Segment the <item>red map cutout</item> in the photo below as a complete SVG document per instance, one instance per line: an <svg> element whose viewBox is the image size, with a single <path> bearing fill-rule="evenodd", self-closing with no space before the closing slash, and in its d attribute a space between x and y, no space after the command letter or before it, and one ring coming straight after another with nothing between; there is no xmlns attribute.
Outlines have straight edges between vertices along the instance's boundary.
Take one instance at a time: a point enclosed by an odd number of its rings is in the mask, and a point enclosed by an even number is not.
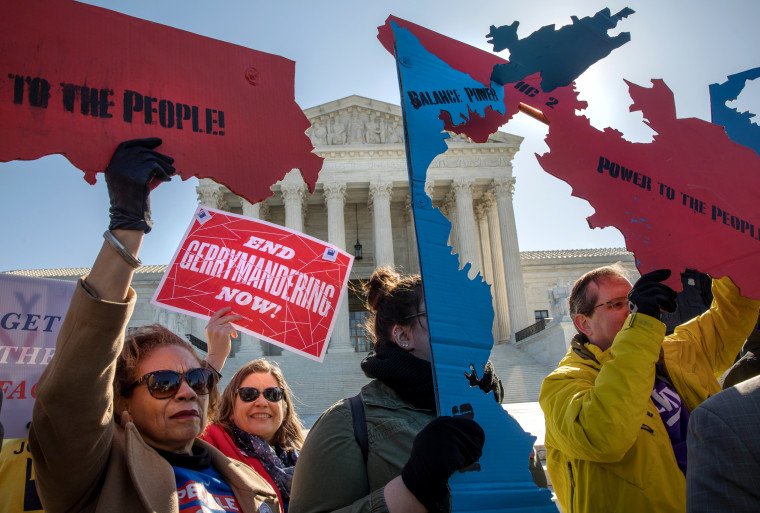
<svg viewBox="0 0 760 513"><path fill-rule="evenodd" d="M97 173L103 171L119 141L152 136L164 139L160 151L175 158L175 165L185 180L191 176L213 179L254 203L272 195L269 187L293 168L299 169L312 192L322 163L305 132L311 124L294 100L294 61L69 0L27 0L5 3L0 21L0 120L0 161L31 160L50 154L63 153L73 165L85 172L85 180L94 184Z"/></svg>
<svg viewBox="0 0 760 513"><path fill-rule="evenodd" d="M625 140L622 133L613 129L597 130L578 112L586 108L586 103L579 101L573 84L545 93L540 89L541 76L537 73L521 81L504 86L506 115L487 114L486 118L473 117L465 123L451 119L443 106L440 118L447 123L460 123L455 130L482 141L484 131L494 132L520 109L548 122L549 131L546 141L550 152L537 157L544 170L568 183L573 188L573 195L587 200L597 211L587 219L591 228L614 226L624 235L627 249L635 254L637 268L642 274L654 269L669 268L674 272L667 284L677 290L681 289L680 272L689 267L716 277L730 276L745 296L760 300L760 285L756 269L760 247L760 211L756 194L760 191L760 158L750 149L730 140L722 127L696 118L677 119L672 91L660 80L654 80L651 89L628 83L633 103L631 110L641 110L647 123L657 134L651 143L635 143ZM491 86L490 75L494 65L506 62L496 56L398 18L391 16L379 32L379 40L393 54L393 38L390 21L410 30L429 51L455 69L466 73L486 86Z"/></svg>
<svg viewBox="0 0 760 513"><path fill-rule="evenodd" d="M657 132L652 143L635 143L624 140L621 133L612 129L600 131L592 127L586 117L576 114L574 110L586 108L573 91L563 91L562 107L545 113L550 122L547 143L550 151L537 159L546 171L570 184L574 195L588 200L596 211L588 220L591 227L614 226L624 234L627 248L635 254L637 266L641 274L662 267L675 271L668 284L680 288L680 272L686 268L695 269L715 277L730 276L744 296L760 299L760 282L757 278L757 264L760 251L760 213L757 196L760 186L760 159L754 151L730 140L722 127L696 118L677 119L673 94L662 80L652 80L653 86L648 88L629 83L629 90L633 100L632 111L641 110L650 127Z"/></svg>

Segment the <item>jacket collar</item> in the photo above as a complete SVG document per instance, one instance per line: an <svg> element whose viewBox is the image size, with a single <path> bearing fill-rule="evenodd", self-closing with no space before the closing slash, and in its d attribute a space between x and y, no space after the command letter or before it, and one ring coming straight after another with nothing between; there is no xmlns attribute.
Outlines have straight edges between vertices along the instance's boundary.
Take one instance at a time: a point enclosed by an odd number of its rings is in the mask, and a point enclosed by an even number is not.
<svg viewBox="0 0 760 513"><path fill-rule="evenodd" d="M128 469L138 495L148 511L178 511L177 493L166 495L166 490L176 490L176 483L171 465L143 440L133 422L127 422L124 428L125 438L125 452Z"/></svg>
<svg viewBox="0 0 760 513"><path fill-rule="evenodd" d="M366 404L394 409L398 409L402 408L416 411L427 412L431 412L428 409L417 407L403 400L397 395L394 390L377 379L375 379L363 387L361 391L362 400Z"/></svg>
<svg viewBox="0 0 760 513"><path fill-rule="evenodd" d="M133 422L127 421L123 429L125 441L125 452L128 469L138 495L148 511L178 511L177 493L166 494L166 490L177 490L173 469L169 463L143 440ZM264 483L259 483L243 477L244 472L238 469L249 465L229 458L206 442L196 439L193 446L203 446L210 453L213 467L220 472L237 497L242 513L255 513L256 495L270 496L273 500L276 496L273 488L261 478Z"/></svg>
<svg viewBox="0 0 760 513"><path fill-rule="evenodd" d="M571 340L571 352L575 354L578 357L589 362L593 362L598 367L600 366L605 362L612 358L609 348L605 351L603 351L597 346L591 343L586 337L579 334L576 334Z"/></svg>

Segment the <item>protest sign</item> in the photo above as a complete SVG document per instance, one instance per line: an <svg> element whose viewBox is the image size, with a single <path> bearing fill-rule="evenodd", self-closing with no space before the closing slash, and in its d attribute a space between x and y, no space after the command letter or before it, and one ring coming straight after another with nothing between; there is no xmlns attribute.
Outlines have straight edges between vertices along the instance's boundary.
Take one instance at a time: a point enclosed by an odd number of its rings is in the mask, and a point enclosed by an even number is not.
<svg viewBox="0 0 760 513"><path fill-rule="evenodd" d="M29 0L4 3L0 20L0 120L0 162L36 159L48 154L61 153L85 173L85 180L94 184L97 172L103 172L117 144L124 140L158 136L164 141L159 151L172 156L183 179L208 176L254 204L270 195L269 186L296 167L312 191L322 164L305 132L311 124L294 99L295 62L279 56L260 52L70 0Z"/></svg>
<svg viewBox="0 0 760 513"><path fill-rule="evenodd" d="M469 385L464 373L471 372L482 375L493 345L492 330L494 315L489 287L485 280L469 278L469 264L460 270L457 254L452 254L448 241L452 225L433 204L425 189L428 169L436 156L447 151L445 126L454 119L463 125L476 118L484 121L468 128L482 134L501 117L508 115L503 87L490 83L488 87L471 76L452 67L422 44L411 30L396 23L391 17L380 31L380 39L388 41L396 58L404 119L411 202L417 239L430 339L438 414L466 417L477 421L486 434L482 455L476 463L454 474L448 481L451 492L452 512L515 511L550 512L556 509L547 490L538 490L526 469L534 439L488 395ZM460 42L447 57L468 57L472 52ZM518 110L514 101L512 114Z"/></svg>
<svg viewBox="0 0 760 513"><path fill-rule="evenodd" d="M760 219L756 205L756 191L760 185L760 160L749 141L756 130L747 131L749 115L733 116L724 103L740 91L746 81L759 74L751 69L713 88L713 115L723 122L734 120L726 129L698 118L677 118L674 95L662 80L653 80L650 88L627 82L633 103L629 110L642 112L646 125L657 133L649 143L631 142L618 130L595 128L583 113L588 107L572 84L546 91L542 87L542 77L554 76L558 85L573 78L565 73L580 68L564 59L546 58L541 61L541 73L514 77L515 83L491 82L493 71L507 68L501 58L392 16L377 36L388 50L393 52L391 22L410 31L430 54L455 71L466 74L475 81L458 89L462 102L414 101L420 92L456 89L452 84L443 86L439 77L429 84L416 84L405 93L412 113L427 109L440 116L445 130L466 134L481 142L526 105L550 126L545 141L550 151L536 157L544 170L572 186L572 195L587 200L596 212L587 218L591 228L615 227L624 235L627 249L635 254L637 268L641 274L664 267L674 271L665 283L680 291L680 272L692 268L715 277L730 276L744 296L760 299L760 283L755 277L755 257L760 236ZM538 45L524 55L561 52L568 46L566 30L547 26L522 40L523 45ZM514 36L515 25L491 29L494 46L513 46L498 39ZM629 13L627 8L610 18L609 29ZM603 19L610 14L606 8L581 22ZM473 112L456 113L465 102L474 104ZM574 56L584 62L587 57L575 52ZM488 105L489 100L493 105L478 111L477 105ZM579 31L579 44L588 36ZM580 28L574 19L571 33Z"/></svg>
<svg viewBox="0 0 760 513"><path fill-rule="evenodd" d="M27 423L31 421L37 380L55 352L56 339L76 284L73 282L0 274L0 388L3 398L0 420L5 429L5 438L27 438Z"/></svg>
<svg viewBox="0 0 760 513"><path fill-rule="evenodd" d="M281 226L206 207L199 206L187 231L165 273L151 301L155 305L204 319L223 307L232 305L233 311L245 318L234 325L242 331L311 359L322 362L353 262L353 256L332 245Z"/></svg>

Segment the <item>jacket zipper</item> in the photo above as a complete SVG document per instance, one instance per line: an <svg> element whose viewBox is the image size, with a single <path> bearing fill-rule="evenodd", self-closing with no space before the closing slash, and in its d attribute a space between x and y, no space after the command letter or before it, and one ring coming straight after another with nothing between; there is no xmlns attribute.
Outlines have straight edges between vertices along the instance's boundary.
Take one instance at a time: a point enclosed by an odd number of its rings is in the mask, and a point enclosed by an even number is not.
<svg viewBox="0 0 760 513"><path fill-rule="evenodd" d="M570 513L573 513L574 509L574 493L575 485L573 472L571 462L568 462L567 465L569 473L571 487L570 500Z"/></svg>

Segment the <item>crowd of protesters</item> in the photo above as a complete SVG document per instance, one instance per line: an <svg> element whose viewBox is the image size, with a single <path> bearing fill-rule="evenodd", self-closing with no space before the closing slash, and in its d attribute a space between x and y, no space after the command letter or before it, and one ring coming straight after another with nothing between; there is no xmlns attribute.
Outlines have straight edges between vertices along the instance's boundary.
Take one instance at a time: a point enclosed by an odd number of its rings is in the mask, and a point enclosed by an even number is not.
<svg viewBox="0 0 760 513"><path fill-rule="evenodd" d="M365 285L374 350L360 365L371 381L355 397L337 402L317 420L306 438L285 379L277 365L261 358L241 367L221 394L217 388L239 317L226 308L213 315L205 329L210 353L202 360L190 344L159 324L124 333L137 299L131 283L144 235L151 231L150 192L156 182L169 181L175 172L172 159L156 150L162 141L153 137L119 144L105 172L111 206L105 241L88 275L79 280L58 338L55 354L40 378L29 436L37 490L45 511L138 512L221 511L301 513L450 511L448 478L480 459L486 434L474 419L436 415L431 352L421 277L400 275L390 268L378 268ZM667 331L663 317L677 309L678 296L665 282L671 271L657 270L644 274L632 286L621 265L595 269L576 281L569 299L569 311L577 332L558 368L544 380L539 399L546 421L546 468L560 507L566 512L760 511L760 377L754 363L760 302L744 297L728 277L711 280L711 302L704 312ZM501 402L503 388L491 368L479 385ZM357 434L357 411L364 420L364 441ZM720 379L733 366L722 391Z"/></svg>

